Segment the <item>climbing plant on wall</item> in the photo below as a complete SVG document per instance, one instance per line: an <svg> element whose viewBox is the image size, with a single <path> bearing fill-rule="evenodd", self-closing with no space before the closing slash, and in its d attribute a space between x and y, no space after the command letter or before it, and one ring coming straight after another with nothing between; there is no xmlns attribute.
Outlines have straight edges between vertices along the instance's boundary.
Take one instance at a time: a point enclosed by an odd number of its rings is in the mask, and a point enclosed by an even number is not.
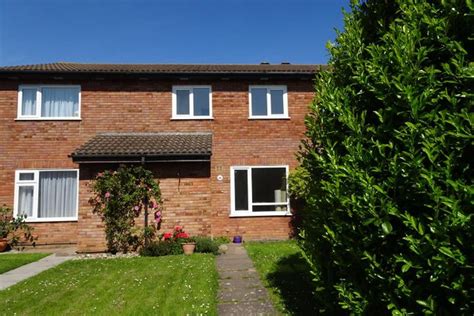
<svg viewBox="0 0 474 316"><path fill-rule="evenodd" d="M131 166L123 165L114 171L106 171L98 174L91 184L94 195L90 200L90 203L93 207L93 212L100 215L105 224L105 231L108 249L112 252L133 250L140 246L150 234L150 228L146 226L144 230L136 228L136 220L145 210L156 214L161 212L161 196L159 184L153 177L152 172L141 166Z"/></svg>

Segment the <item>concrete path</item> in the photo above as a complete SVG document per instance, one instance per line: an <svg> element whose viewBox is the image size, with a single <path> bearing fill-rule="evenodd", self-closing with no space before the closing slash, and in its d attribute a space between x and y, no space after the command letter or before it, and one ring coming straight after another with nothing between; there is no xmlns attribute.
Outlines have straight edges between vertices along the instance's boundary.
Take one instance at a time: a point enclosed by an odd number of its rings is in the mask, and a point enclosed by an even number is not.
<svg viewBox="0 0 474 316"><path fill-rule="evenodd" d="M61 263L71 259L74 256L62 256L54 254L39 260L35 262L30 263L4 273L0 275L0 290L3 290L17 283L33 276L37 274L60 264ZM0 258L1 261L1 255Z"/></svg>
<svg viewBox="0 0 474 316"><path fill-rule="evenodd" d="M217 257L217 268L219 275L218 312L219 316L236 315L278 315L271 303L266 290L263 286L256 270L244 247L240 244L229 244L227 253Z"/></svg>

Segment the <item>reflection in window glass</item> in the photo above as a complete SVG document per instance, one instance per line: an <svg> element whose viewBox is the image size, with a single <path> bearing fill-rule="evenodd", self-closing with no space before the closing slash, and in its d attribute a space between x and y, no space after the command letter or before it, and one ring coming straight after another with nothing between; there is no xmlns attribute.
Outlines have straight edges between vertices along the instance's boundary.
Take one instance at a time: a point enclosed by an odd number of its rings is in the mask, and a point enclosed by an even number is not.
<svg viewBox="0 0 474 316"><path fill-rule="evenodd" d="M283 92L282 90L270 90L271 98L271 114L284 114Z"/></svg>
<svg viewBox="0 0 474 316"><path fill-rule="evenodd" d="M189 115L190 113L189 97L190 93L189 90L177 90L176 92L177 104L177 108L176 110L178 115Z"/></svg>
<svg viewBox="0 0 474 316"><path fill-rule="evenodd" d="M30 181L34 180L34 173L20 173L19 178L20 181Z"/></svg>
<svg viewBox="0 0 474 316"><path fill-rule="evenodd" d="M253 168L252 171L252 201L255 203L261 203L268 202L272 203L279 202L286 202L286 193L283 200L281 191L286 192L286 179L285 181L286 174L286 169L282 168Z"/></svg>
<svg viewBox="0 0 474 316"><path fill-rule="evenodd" d="M252 115L257 116L262 116L267 115L267 89L265 88L252 88L251 90L252 106Z"/></svg>
<svg viewBox="0 0 474 316"><path fill-rule="evenodd" d="M194 101L194 115L197 116L208 116L210 115L209 106L209 100L210 92L208 88L195 88L193 89Z"/></svg>
<svg viewBox="0 0 474 316"><path fill-rule="evenodd" d="M247 181L248 174L247 170L234 170L235 192L235 210L239 211L240 210L248 210L248 179Z"/></svg>

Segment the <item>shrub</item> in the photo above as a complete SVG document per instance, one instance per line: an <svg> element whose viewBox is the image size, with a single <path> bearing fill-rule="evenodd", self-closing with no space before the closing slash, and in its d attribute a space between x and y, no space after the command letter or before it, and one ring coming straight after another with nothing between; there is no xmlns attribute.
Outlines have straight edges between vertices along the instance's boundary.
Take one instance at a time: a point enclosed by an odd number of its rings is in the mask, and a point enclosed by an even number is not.
<svg viewBox="0 0 474 316"><path fill-rule="evenodd" d="M313 266L318 290L316 296L329 312L334 314L342 308L354 314L412 314L471 315L474 309L472 286L474 244L473 209L474 192L472 163L473 143L473 72L472 18L474 8L471 1L452 0L448 1L373 1L352 5L352 13L345 15L345 31L338 34L337 42L331 47L330 71L322 72L316 81L316 97L306 121L307 131L300 157L302 171L291 179L292 194L305 201L306 206L301 210L303 247Z"/></svg>
<svg viewBox="0 0 474 316"><path fill-rule="evenodd" d="M98 174L92 185L92 189L95 195L89 201L94 208L94 212L100 215L105 224L105 228L108 250L113 253L120 251L126 252L131 249L134 250L141 244L144 238L153 238L152 230L145 228L142 235L135 227L135 218L139 217L143 211L147 206L150 213L155 212L160 212L161 195L158 183L154 180L152 172L140 166L128 166L122 165L115 171L107 171Z"/></svg>
<svg viewBox="0 0 474 316"><path fill-rule="evenodd" d="M33 228L25 222L26 218L26 215L20 215L16 217L12 217L12 209L4 205L0 207L0 238L4 238L8 239L8 245L14 249L22 240L25 242L31 242L35 247L35 240L38 238L34 238L32 234Z"/></svg>
<svg viewBox="0 0 474 316"><path fill-rule="evenodd" d="M213 239L217 244L219 246L223 244L226 244L231 242L231 239L229 237L223 236L218 236L220 237L216 237Z"/></svg>
<svg viewBox="0 0 474 316"><path fill-rule="evenodd" d="M166 241L157 241L151 242L145 246L140 249L140 256L158 256L175 255L182 254L183 251L181 243L173 240L168 240Z"/></svg>
<svg viewBox="0 0 474 316"><path fill-rule="evenodd" d="M194 237L196 243L196 247L195 251L199 253L211 253L217 255L219 254L218 250L220 244L215 240L210 239L212 238L206 237Z"/></svg>

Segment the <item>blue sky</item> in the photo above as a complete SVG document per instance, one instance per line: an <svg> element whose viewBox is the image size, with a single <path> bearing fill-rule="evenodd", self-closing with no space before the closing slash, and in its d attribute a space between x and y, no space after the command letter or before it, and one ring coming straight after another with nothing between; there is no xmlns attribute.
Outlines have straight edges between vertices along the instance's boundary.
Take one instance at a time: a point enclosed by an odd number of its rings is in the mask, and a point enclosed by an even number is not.
<svg viewBox="0 0 474 316"><path fill-rule="evenodd" d="M0 65L43 63L59 61L109 63L259 63L263 61L278 63L285 61L293 63L326 63L328 59L326 42L335 38L335 28L342 29L342 7L348 8L348 0L173 0L14 0L0 0Z"/></svg>

